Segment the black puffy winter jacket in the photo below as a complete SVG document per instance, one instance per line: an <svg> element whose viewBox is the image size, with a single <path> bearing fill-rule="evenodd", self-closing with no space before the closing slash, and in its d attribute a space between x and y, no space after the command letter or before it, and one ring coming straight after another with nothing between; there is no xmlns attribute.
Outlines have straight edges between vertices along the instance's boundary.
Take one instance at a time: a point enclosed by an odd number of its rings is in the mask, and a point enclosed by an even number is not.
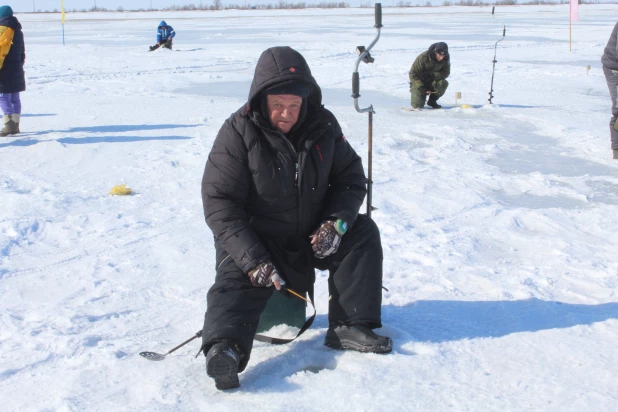
<svg viewBox="0 0 618 412"><path fill-rule="evenodd" d="M25 91L26 87L24 70L23 68L25 60L25 49L24 38L21 25L15 16L6 17L0 18L0 27L7 27L14 30L14 36L8 53L5 57L0 72L0 93L12 93Z"/></svg>
<svg viewBox="0 0 618 412"><path fill-rule="evenodd" d="M275 47L265 51L258 60L247 103L227 120L219 131L208 158L202 182L202 198L206 221L214 235L240 268L246 273L270 256L260 237L270 236L307 238L323 219L330 217L342 218L351 226L354 222L366 194L366 179L360 158L346 140L334 115L321 105L321 92L303 56L289 47ZM264 91L274 85L294 80L301 80L311 85L310 96L302 101L306 109L291 133L287 136L273 128L265 116L262 102Z"/></svg>

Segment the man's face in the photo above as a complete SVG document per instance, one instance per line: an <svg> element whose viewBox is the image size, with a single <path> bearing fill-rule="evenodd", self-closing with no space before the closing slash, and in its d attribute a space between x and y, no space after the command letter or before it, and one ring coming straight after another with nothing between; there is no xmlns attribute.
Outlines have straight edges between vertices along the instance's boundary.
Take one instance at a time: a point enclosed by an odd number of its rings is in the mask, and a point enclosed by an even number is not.
<svg viewBox="0 0 618 412"><path fill-rule="evenodd" d="M443 60L445 56L440 54L436 52L436 58L438 62L439 62Z"/></svg>
<svg viewBox="0 0 618 412"><path fill-rule="evenodd" d="M302 104L302 98L299 96L284 94L282 95L267 95L267 107L271 124L274 128L285 134L291 130L298 120Z"/></svg>

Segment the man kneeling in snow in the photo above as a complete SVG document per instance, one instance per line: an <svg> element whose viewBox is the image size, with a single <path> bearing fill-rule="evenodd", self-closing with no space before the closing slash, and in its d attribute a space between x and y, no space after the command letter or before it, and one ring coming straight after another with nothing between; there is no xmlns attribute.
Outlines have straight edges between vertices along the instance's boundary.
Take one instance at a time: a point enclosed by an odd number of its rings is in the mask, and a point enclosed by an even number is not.
<svg viewBox="0 0 618 412"><path fill-rule="evenodd" d="M449 83L446 79L450 74L450 57L447 44L443 42L439 42L431 45L428 50L420 54L415 60L409 72L411 99L411 105L413 109L422 109L426 104L434 109L442 108L436 101L445 93ZM429 98L426 103L426 98L429 93Z"/></svg>
<svg viewBox="0 0 618 412"><path fill-rule="evenodd" d="M175 36L175 30L164 21L160 21L157 32L157 44L153 46L149 46L151 52L157 49L162 46L171 50L173 45L173 40L172 40Z"/></svg>
<svg viewBox="0 0 618 412"><path fill-rule="evenodd" d="M366 179L361 160L346 140L334 115L323 107L321 92L303 56L289 47L274 47L263 52L257 64L247 103L229 118L220 130L209 155L202 182L202 196L206 222L214 234L216 254L216 280L209 291L202 338L208 376L214 378L218 390L239 387L238 375L248 364L259 319L272 293L286 293L282 285L312 297L316 268L329 271L329 325L324 344L334 349L349 349L364 352L387 353L392 350L392 339L374 333L372 329L381 327L382 247L378 228L371 219L358 213L366 193Z"/></svg>

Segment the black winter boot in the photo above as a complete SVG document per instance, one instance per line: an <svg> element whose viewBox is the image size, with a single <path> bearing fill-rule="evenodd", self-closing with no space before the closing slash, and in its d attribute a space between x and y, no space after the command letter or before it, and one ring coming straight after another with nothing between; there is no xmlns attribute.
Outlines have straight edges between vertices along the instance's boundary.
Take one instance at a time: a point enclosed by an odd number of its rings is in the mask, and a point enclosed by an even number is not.
<svg viewBox="0 0 618 412"><path fill-rule="evenodd" d="M437 98L435 94L431 94L426 104L434 109L440 109L442 106L437 103L438 98Z"/></svg>
<svg viewBox="0 0 618 412"><path fill-rule="evenodd" d="M8 115L3 115L3 121L4 127L0 131L0 136L4 137L10 135L19 134L19 115L15 114L10 114Z"/></svg>
<svg viewBox="0 0 618 412"><path fill-rule="evenodd" d="M388 353L392 351L392 341L389 337L378 335L372 331L366 323L356 323L352 324L332 324L328 330L325 338L324 345L336 349L344 349L353 350L361 352L369 352L383 354Z"/></svg>
<svg viewBox="0 0 618 412"><path fill-rule="evenodd" d="M214 344L207 353L206 358L206 365L207 375L211 377L215 380L216 388L220 390L232 389L239 387L238 368L241 358L240 351L236 346L227 341Z"/></svg>

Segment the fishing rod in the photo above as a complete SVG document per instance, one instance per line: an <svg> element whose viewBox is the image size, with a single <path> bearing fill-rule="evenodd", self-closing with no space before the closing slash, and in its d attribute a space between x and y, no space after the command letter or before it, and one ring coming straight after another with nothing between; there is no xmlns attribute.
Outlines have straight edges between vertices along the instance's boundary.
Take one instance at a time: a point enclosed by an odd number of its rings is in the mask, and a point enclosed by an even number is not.
<svg viewBox="0 0 618 412"><path fill-rule="evenodd" d="M365 108L360 108L358 102L360 87L358 68L361 61L367 64L373 63L375 59L370 55L370 51L379 39L382 26L382 16L381 3L375 3L375 27L377 31L376 37L368 47L358 46L356 50L360 54L355 64L355 68L352 79L352 96L354 100L354 106L357 112L362 113L368 113L368 173L367 184L368 188L367 193L367 216L371 218L371 211L376 209L372 205L372 136L372 117L375 112L372 105Z"/></svg>
<svg viewBox="0 0 618 412"><path fill-rule="evenodd" d="M293 341L306 331L312 324L316 316L316 311L311 294L309 300L307 299L297 292L291 289L282 286L282 290L287 292L312 305L314 313L311 317L307 319L294 338L282 338L270 337L259 334L255 335L254 339L263 342L275 344L285 344ZM150 351L144 351L139 353L139 355L148 360L153 361L162 361L170 354L196 339L202 336L202 330L198 330L194 336L180 344L164 354ZM201 348L196 357L202 352Z"/></svg>
<svg viewBox="0 0 618 412"><path fill-rule="evenodd" d="M506 31L504 23L495 17L494 10L495 12L495 7L496 6L492 7L492 15L499 23L503 25L503 27L502 38L495 43L494 56L493 61L491 83L489 95L490 95L490 98L488 99L490 104L494 104L492 102L493 97L493 85L494 79L495 65L497 61L496 58L497 47L498 43L504 40Z"/></svg>

